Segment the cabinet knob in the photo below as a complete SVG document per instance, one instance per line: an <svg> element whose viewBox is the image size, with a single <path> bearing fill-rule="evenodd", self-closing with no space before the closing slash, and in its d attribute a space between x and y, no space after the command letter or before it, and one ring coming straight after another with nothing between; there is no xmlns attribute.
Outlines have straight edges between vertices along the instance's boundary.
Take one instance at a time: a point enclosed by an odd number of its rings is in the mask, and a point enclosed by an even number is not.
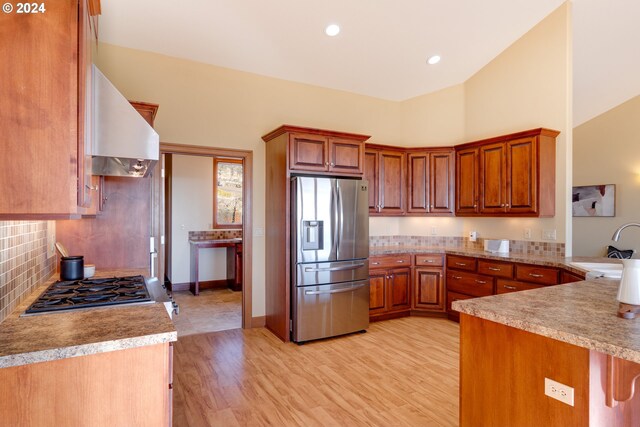
<svg viewBox="0 0 640 427"><path fill-rule="evenodd" d="M332 162L331 161L330 166L334 167L332 166L335 166L335 164L336 163Z"/></svg>
<svg viewBox="0 0 640 427"><path fill-rule="evenodd" d="M325 166L328 166L329 164L329 162L325 162Z"/></svg>
<svg viewBox="0 0 640 427"><path fill-rule="evenodd" d="M507 203L506 206L507 207L511 206Z"/></svg>

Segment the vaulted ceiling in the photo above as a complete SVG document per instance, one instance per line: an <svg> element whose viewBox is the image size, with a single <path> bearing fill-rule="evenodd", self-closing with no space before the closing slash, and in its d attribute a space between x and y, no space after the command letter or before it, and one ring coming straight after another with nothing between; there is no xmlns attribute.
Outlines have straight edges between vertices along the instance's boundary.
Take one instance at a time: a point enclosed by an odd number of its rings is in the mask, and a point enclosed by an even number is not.
<svg viewBox="0 0 640 427"><path fill-rule="evenodd" d="M397 101L433 92L465 81L564 2L561 0L416 0L325 0L321 1L301 0L194 0L182 2L171 0L111 0L103 2L99 37L105 42L273 77ZM573 4L574 78L574 126L640 94L640 26L636 24L640 16L640 2L632 0L575 0ZM323 29L330 23L339 23L342 32L334 38L326 36ZM443 57L439 65L426 65L426 59L435 53Z"/></svg>

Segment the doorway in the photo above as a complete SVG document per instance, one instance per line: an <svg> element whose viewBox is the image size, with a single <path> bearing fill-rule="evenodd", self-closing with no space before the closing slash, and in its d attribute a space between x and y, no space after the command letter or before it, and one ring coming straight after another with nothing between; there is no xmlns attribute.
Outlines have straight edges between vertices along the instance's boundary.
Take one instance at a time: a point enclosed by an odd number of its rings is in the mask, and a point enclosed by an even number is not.
<svg viewBox="0 0 640 427"><path fill-rule="evenodd" d="M172 156L194 156L207 159L213 167L214 159L232 159L242 165L242 202L241 215L238 215L238 206L234 207L234 217L241 216L241 225L230 224L230 229L240 229L242 239L239 251L228 251L227 259L231 260L235 256L239 270L234 272L236 277L240 276L242 281L241 304L241 328L248 328L252 327L252 307L251 303L252 287L252 214L251 210L252 190L252 151L164 143L160 143L160 151L164 174L159 174L154 183L154 214L153 229L154 237L161 243L158 247L157 261L160 277L171 276L172 255L171 249L178 236L172 236L171 230L172 218L171 214L172 210L171 202L174 198L171 193L173 174L166 170L172 168ZM229 310L238 297L223 289L217 296L212 293L190 296L189 303L185 303L185 307L181 307L181 314L185 314L184 309L192 305L194 310L206 316L205 305L220 303L221 311ZM205 224L213 229L216 225L215 217ZM181 232L179 237L181 246L185 245L185 233ZM214 192L213 180L207 188ZM188 289L183 282L178 289ZM179 291L179 298L187 292ZM201 298L204 295L208 298Z"/></svg>

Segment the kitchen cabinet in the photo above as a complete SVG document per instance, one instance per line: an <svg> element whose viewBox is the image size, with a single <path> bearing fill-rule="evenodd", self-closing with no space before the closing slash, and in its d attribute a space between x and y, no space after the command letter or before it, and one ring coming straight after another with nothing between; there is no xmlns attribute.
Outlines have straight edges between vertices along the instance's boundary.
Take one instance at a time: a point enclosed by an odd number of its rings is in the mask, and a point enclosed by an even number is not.
<svg viewBox="0 0 640 427"><path fill-rule="evenodd" d="M12 59L0 61L0 74L4 77L0 82L0 127L3 131L3 154L0 158L0 186L2 193L0 200L0 219L45 219L78 218L91 204L91 199L95 196L91 182L91 49L95 41L97 16L100 12L100 2L95 0L67 0L47 3L46 13L31 14L20 17L14 14L0 14L0 23L3 42L0 46L0 56Z"/></svg>
<svg viewBox="0 0 640 427"><path fill-rule="evenodd" d="M370 258L370 320L378 320L409 315L411 307L411 257L408 253L399 255L394 255L374 256Z"/></svg>
<svg viewBox="0 0 640 427"><path fill-rule="evenodd" d="M343 175L362 175L364 167L364 144L360 138L356 140L343 137L328 136L322 133L296 133L292 132L289 136L289 170L294 171L329 173Z"/></svg>
<svg viewBox="0 0 640 427"><path fill-rule="evenodd" d="M453 185L454 179L454 149L442 149L430 151L409 152L407 156L408 172L408 201L407 214L441 214L452 215L454 211Z"/></svg>
<svg viewBox="0 0 640 427"><path fill-rule="evenodd" d="M444 313L446 301L443 265L443 255L439 254L419 254L415 256L413 279L412 310L428 312Z"/></svg>
<svg viewBox="0 0 640 427"><path fill-rule="evenodd" d="M494 295L533 289L563 283L560 279L562 269L557 268L513 262L454 255L447 255L446 259L447 271L446 278L447 300L447 317L452 320L459 320L459 314L451 309L452 300Z"/></svg>
<svg viewBox="0 0 640 427"><path fill-rule="evenodd" d="M171 426L173 378L173 347L168 343L145 346L5 368L0 369L0 412L2 416L0 426L38 427L43 426L84 426L88 427L109 426Z"/></svg>
<svg viewBox="0 0 640 427"><path fill-rule="evenodd" d="M243 247L242 243L237 243L236 245L227 247L226 249L227 271L227 281L229 288L235 291L242 291L242 247Z"/></svg>
<svg viewBox="0 0 640 427"><path fill-rule="evenodd" d="M291 177L297 174L361 177L364 169L364 143L370 136L341 132L284 125L272 131L262 137L266 144L265 196L268 201L265 213L265 220L268 225L265 234L266 253L265 266L265 326L283 341L290 341L291 299L291 272L289 266L290 247L291 243L289 216L291 211Z"/></svg>
<svg viewBox="0 0 640 427"><path fill-rule="evenodd" d="M555 144L558 131L541 128L497 137L456 146L456 215L515 216L549 217L555 215Z"/></svg>
<svg viewBox="0 0 640 427"><path fill-rule="evenodd" d="M369 211L371 216L401 216L405 214L406 210L406 154L401 150L380 149L373 146L367 146L365 151L367 158L366 164L375 168L374 170L367 168L365 171L365 178L370 182ZM370 192L374 192L373 197Z"/></svg>

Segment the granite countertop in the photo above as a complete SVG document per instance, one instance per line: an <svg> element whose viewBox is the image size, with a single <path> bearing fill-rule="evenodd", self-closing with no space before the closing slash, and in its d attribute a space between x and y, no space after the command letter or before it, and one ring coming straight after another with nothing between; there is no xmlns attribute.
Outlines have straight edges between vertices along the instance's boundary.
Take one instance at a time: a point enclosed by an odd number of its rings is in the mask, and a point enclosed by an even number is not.
<svg viewBox="0 0 640 427"><path fill-rule="evenodd" d="M242 243L242 238L227 238L221 239L201 238L189 238L189 243L194 245L203 244L201 245L208 244L213 244L218 243L222 244L229 243L229 244L234 243Z"/></svg>
<svg viewBox="0 0 640 427"><path fill-rule="evenodd" d="M456 301L452 305L457 311L575 345L618 357L627 360L640 363L640 319L630 320L617 317L618 303L616 299L619 281L610 279L597 279L568 284L487 297Z"/></svg>
<svg viewBox="0 0 640 427"><path fill-rule="evenodd" d="M40 286L0 324L0 368L9 367L125 349L176 341L177 332L163 304L155 303L140 305L123 305L21 317L20 314L52 283L58 279L56 275ZM146 274L146 270L105 270L97 272L95 277L125 276Z"/></svg>
<svg viewBox="0 0 640 427"><path fill-rule="evenodd" d="M398 254L407 253L411 254L424 253L436 253L465 256L502 261L523 263L542 266L562 268L571 272L584 275L587 271L571 265L572 262L595 262L620 263L620 260L600 257L553 257L537 255L532 255L512 252L506 253L495 253L489 252L479 249L475 249L459 247L425 246L415 246L394 245L390 246L374 246L370 247L370 256Z"/></svg>

